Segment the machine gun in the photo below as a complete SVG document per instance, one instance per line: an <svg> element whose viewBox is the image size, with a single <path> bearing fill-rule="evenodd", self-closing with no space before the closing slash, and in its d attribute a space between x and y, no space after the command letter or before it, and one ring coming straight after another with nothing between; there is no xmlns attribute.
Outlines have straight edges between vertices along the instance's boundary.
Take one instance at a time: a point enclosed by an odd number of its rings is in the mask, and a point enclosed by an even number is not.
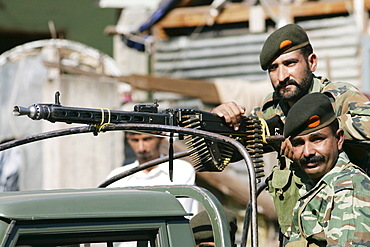
<svg viewBox="0 0 370 247"><path fill-rule="evenodd" d="M143 124L154 124L175 126L198 129L231 137L239 141L245 146L253 161L255 166L256 178L264 177L264 173L263 153L280 150L279 144L285 139L280 135L283 129L283 124L279 118L273 118L266 123L262 120L255 117L250 117L243 116L241 120L241 124L237 132L225 122L225 120L212 113L195 109L179 108L166 109L158 113L158 104L155 100L154 104L140 104L135 106L133 111L126 111L92 108L68 107L62 106L59 99L60 94L56 91L54 104L34 104L28 107L15 106L13 112L17 116L25 115L34 120L39 120L43 119L52 122L58 122L86 124L96 126L97 132L106 124L138 123ZM189 150L189 154L192 158L192 163L197 171L222 171L231 162L241 159L241 157L234 147L227 143L215 142L202 137L189 135L179 137L185 139ZM367 141L345 141L346 147L355 147L356 150L350 159L361 165L369 173L369 152L370 143ZM270 132L275 134L270 137Z"/></svg>
<svg viewBox="0 0 370 247"><path fill-rule="evenodd" d="M265 130L262 127L261 120L253 117L243 117L240 128L237 132L231 127L229 127L223 119L212 113L195 109L173 108L158 112L158 105L156 101L154 104L140 104L135 106L133 111L124 111L104 109L72 107L61 106L59 98L60 95L58 91L55 95L55 104L34 104L28 107L15 106L13 111L14 115L19 116L25 115L34 120L44 119L54 123L55 122L75 123L92 125L96 126L98 131L103 126L107 124L137 123L144 124L154 124L176 126L190 128L194 128L228 136L238 140L245 145L255 165L256 175L257 173L259 178L263 176L263 162L262 155L266 150L266 146L263 139ZM188 135L179 137L185 139L194 166L197 171L222 171L231 162L239 159L239 154L234 147L226 143L214 142L202 137Z"/></svg>

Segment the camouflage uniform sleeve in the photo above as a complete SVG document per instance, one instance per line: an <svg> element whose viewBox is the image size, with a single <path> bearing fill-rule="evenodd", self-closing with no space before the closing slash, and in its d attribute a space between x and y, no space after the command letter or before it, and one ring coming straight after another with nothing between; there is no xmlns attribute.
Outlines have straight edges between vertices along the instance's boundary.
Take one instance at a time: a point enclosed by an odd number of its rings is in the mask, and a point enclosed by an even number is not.
<svg viewBox="0 0 370 247"><path fill-rule="evenodd" d="M369 197L370 191L370 187L365 190L357 190L356 188L350 190L346 189L335 192L334 203L335 207L331 212L330 219L328 223L328 228L326 231L327 246L370 246L370 223L369 225L370 203ZM360 184L364 182L368 184L369 180L365 181L364 176L357 176L358 183Z"/></svg>
<svg viewBox="0 0 370 247"><path fill-rule="evenodd" d="M354 168L348 168L345 174L341 174L339 178L333 178L331 183L325 186L307 205L300 218L303 230L303 234L309 242L324 243L328 246L370 246L370 224L369 220L370 210L370 182L369 178ZM298 223L298 211L305 201L304 199L297 203L294 213L292 225L289 229L289 246L294 246L294 242L300 241L302 239Z"/></svg>
<svg viewBox="0 0 370 247"><path fill-rule="evenodd" d="M333 106L335 110L340 121L341 126L344 130L345 134L345 139L370 140L370 103L368 98L357 90L357 88L352 85L345 83L332 83L324 89L324 92L329 93L336 99Z"/></svg>

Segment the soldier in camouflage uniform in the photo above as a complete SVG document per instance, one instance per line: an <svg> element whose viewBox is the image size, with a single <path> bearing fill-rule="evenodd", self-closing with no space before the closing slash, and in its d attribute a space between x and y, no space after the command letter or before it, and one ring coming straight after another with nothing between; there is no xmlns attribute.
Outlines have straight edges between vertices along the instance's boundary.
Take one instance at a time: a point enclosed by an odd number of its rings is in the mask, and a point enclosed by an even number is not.
<svg viewBox="0 0 370 247"><path fill-rule="evenodd" d="M290 109L300 98L307 94L318 92L324 93L330 98L338 118L346 140L370 140L370 104L366 96L362 94L353 85L346 83L333 83L326 78L318 77L313 74L317 65L317 57L313 50L306 33L299 25L289 24L272 33L267 39L260 54L260 64L262 69L268 71L274 92L267 96L262 106L253 110L251 114L265 120L270 125L269 121L278 116L283 124ZM298 191L308 178L306 174L295 163L291 162L292 154L290 143L285 140L281 146L278 165L274 167L272 173L267 180L270 193L273 197L281 232L285 233L291 222L293 208L298 199ZM232 126L237 129L240 122L240 116L246 113L245 107L238 105L234 102L228 102L213 109L212 112L225 119ZM283 127L273 127L272 135L279 135L283 133ZM356 164L368 162L368 155L360 155L361 157ZM360 151L348 152L352 157Z"/></svg>
<svg viewBox="0 0 370 247"><path fill-rule="evenodd" d="M342 149L344 140L344 131L340 128L329 98L323 93L312 93L301 98L290 110L286 119L284 135L292 145L293 159L309 177L300 192L300 198L295 207L292 224L288 231L289 241L286 246L370 246L370 178L357 166L350 162L348 157Z"/></svg>

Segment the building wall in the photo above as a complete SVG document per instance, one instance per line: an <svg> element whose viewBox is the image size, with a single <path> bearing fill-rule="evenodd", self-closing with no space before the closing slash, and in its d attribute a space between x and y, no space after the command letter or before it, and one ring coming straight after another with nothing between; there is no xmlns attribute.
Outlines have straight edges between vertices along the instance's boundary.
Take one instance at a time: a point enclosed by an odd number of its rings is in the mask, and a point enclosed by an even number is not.
<svg viewBox="0 0 370 247"><path fill-rule="evenodd" d="M105 108L116 110L120 107L120 99L117 79L102 74L120 70L112 59L106 56L102 57L98 51L82 44L66 40L53 40L40 42L36 41L15 48L0 55L0 140L25 138L46 132L85 125L81 124L51 123L45 120L34 121L25 116L13 116L12 111L14 106L28 107L33 104L41 103L52 104L56 101L54 97L56 91L60 92L60 103L64 106L68 106L92 108ZM22 158L20 170L20 190L67 188L87 188L96 187L103 182L112 169L121 165L123 161L123 131L100 133L97 137L90 133L59 137L31 143L20 147ZM66 64L73 67L76 71L89 68L85 73L66 74L61 67ZM98 71L102 71L99 75Z"/></svg>

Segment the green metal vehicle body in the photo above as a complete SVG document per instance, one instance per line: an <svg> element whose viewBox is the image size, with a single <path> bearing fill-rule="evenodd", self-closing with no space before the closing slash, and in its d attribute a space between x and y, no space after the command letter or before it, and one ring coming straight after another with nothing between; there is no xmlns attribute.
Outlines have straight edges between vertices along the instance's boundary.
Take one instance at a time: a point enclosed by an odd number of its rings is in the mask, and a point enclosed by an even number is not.
<svg viewBox="0 0 370 247"><path fill-rule="evenodd" d="M180 187L160 187L80 189L13 192L5 192L0 194L0 234L1 246L33 246L100 246L168 246L185 247L196 246L188 218L189 214L183 208L175 196L189 196L198 199L210 214L215 232L215 241L217 246L231 246L226 217L221 205L217 199L209 192L198 187L184 186Z"/></svg>

